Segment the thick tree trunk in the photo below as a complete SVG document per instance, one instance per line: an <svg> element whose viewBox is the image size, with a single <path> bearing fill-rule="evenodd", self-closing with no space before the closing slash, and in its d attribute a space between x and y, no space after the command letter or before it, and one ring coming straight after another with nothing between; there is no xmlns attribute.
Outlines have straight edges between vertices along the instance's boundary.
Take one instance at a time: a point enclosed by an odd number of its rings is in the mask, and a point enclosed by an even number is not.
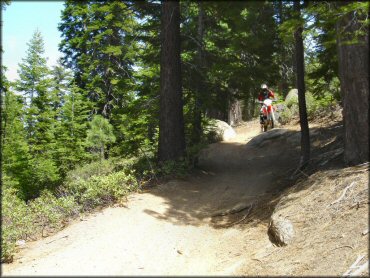
<svg viewBox="0 0 370 278"><path fill-rule="evenodd" d="M178 160L183 156L185 148L183 110L182 91L181 76L180 43L180 12L179 1L162 1L161 31L161 45L160 94L160 110L159 133L159 137L158 158L160 162L171 160Z"/></svg>
<svg viewBox="0 0 370 278"><path fill-rule="evenodd" d="M202 132L202 115L201 106L202 108L201 94L204 93L203 78L203 69L204 71L203 62L203 46L204 24L204 13L203 4L200 0L198 3L198 31L197 38L198 44L197 55L197 61L199 73L197 75L197 80L195 96L194 118L193 127L193 143L199 143L201 138Z"/></svg>
<svg viewBox="0 0 370 278"><path fill-rule="evenodd" d="M304 53L302 33L302 25L294 33L295 42L296 66L298 95L299 109L300 122L301 132L301 158L299 168L305 167L309 161L310 157L310 145L309 130L307 116L305 96L304 70ZM294 9L300 18L300 4L297 0L294 4Z"/></svg>
<svg viewBox="0 0 370 278"><path fill-rule="evenodd" d="M369 161L369 39L368 28L366 34L358 38L357 43L345 43L354 39L353 35L360 27L359 18L353 12L346 15L337 22L339 73L343 108L344 130L344 159L346 164L353 165Z"/></svg>

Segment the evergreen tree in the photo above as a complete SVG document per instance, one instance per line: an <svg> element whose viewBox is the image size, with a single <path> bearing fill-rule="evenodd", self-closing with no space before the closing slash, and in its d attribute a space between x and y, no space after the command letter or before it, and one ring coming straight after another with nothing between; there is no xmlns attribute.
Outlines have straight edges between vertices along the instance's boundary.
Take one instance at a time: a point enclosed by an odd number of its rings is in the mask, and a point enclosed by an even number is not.
<svg viewBox="0 0 370 278"><path fill-rule="evenodd" d="M52 106L55 117L55 128L56 146L53 153L54 159L58 168L60 175L63 176L68 172L66 171L73 169L75 165L80 163L88 158L88 154L85 149L86 145L85 143L86 133L90 107L88 99L83 94L73 83L71 73L64 68L61 64L56 65L51 72L52 84L52 92L53 102Z"/></svg>
<svg viewBox="0 0 370 278"><path fill-rule="evenodd" d="M62 17L62 22L59 27L64 37L60 46L60 50L65 53L65 61L74 72L77 84L80 88L87 91L89 99L94 102L94 109L93 114L98 113L109 119L111 117L112 109L116 106L124 105L126 95L132 85L132 69L133 63L132 59L135 54L135 49L136 41L131 37L136 24L133 12L127 6L124 2L113 1L109 2L91 1L80 3L73 1L67 1Z"/></svg>
<svg viewBox="0 0 370 278"><path fill-rule="evenodd" d="M180 36L180 6L178 1L164 1L162 4L161 29L161 51L160 106L159 137L158 154L158 158L160 162L179 159L184 155L185 147L185 140L183 114L182 88L181 77Z"/></svg>
<svg viewBox="0 0 370 278"><path fill-rule="evenodd" d="M369 25L368 21L369 11L369 3L358 3L355 1L349 1L344 3L338 3L338 10L342 13L337 22L337 29L339 71L341 92L343 103L344 131L344 160L347 165L355 165L369 161L369 94Z"/></svg>
<svg viewBox="0 0 370 278"><path fill-rule="evenodd" d="M303 31L303 26L302 22L297 28L294 34L295 42L295 46L297 77L298 98L299 106L299 110L301 133L301 158L299 166L300 169L304 167L308 164L310 157L310 144L309 129L307 117L306 103L305 98L304 63L304 51L302 31ZM301 23L301 6L300 2L294 2L294 9L297 17L296 20Z"/></svg>
<svg viewBox="0 0 370 278"><path fill-rule="evenodd" d="M1 104L1 128L2 134L1 141L2 171L10 178L15 181L22 196L24 199L29 193L28 183L32 176L32 169L30 163L31 155L30 157L28 145L26 139L26 134L22 120L23 118L23 103L22 98L10 90L9 83L4 74L5 68L2 66L1 81L2 79L1 96L2 103Z"/></svg>
<svg viewBox="0 0 370 278"><path fill-rule="evenodd" d="M100 161L104 159L104 153L106 148L108 144L115 142L116 139L113 133L113 126L109 123L107 119L104 118L100 115L95 115L92 120L90 124L90 128L87 132L87 143L92 149L94 153L99 153L100 157Z"/></svg>
<svg viewBox="0 0 370 278"><path fill-rule="evenodd" d="M53 153L56 146L55 134L56 120L55 112L53 109L53 101L51 88L52 84L49 75L50 72L46 64L46 59L43 55L44 51L44 43L40 32L36 31L28 44L28 49L25 58L19 66L19 80L16 81L16 89L24 96L25 102L25 125L27 133L27 139L30 150L31 158L30 162L34 170L34 174L30 182L28 198L32 194L36 196L41 188L55 186L59 180L58 170L53 159Z"/></svg>

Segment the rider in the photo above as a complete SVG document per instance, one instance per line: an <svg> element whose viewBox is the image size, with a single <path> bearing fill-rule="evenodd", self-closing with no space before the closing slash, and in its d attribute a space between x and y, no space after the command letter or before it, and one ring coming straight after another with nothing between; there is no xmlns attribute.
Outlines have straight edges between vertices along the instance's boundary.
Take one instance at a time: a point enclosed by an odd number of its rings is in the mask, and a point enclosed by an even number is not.
<svg viewBox="0 0 370 278"><path fill-rule="evenodd" d="M261 90L259 94L258 99L259 101L263 101L268 98L270 98L274 99L274 92L268 88L266 84L262 84L261 86Z"/></svg>
<svg viewBox="0 0 370 278"><path fill-rule="evenodd" d="M269 98L274 99L274 92L268 88L269 87L265 84L262 84L261 86L261 90L258 96L258 100L261 102L265 101L264 100ZM263 124L263 118L264 116L261 110L260 117L260 124ZM261 106L262 108L262 105Z"/></svg>

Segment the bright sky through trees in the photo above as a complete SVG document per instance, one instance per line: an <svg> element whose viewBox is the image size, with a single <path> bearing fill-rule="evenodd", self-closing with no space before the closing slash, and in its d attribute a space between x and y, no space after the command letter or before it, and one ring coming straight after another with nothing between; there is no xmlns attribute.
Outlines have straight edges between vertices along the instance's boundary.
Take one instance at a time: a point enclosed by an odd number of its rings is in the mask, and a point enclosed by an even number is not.
<svg viewBox="0 0 370 278"><path fill-rule="evenodd" d="M2 64L8 68L6 75L12 81L18 77L17 71L18 65L25 56L27 45L36 29L40 31L44 40L45 56L48 57L48 66L54 65L61 54L58 50L58 45L60 41L60 33L57 29L57 26L60 21L60 14L64 4L64 1L12 1L10 5L5 8L2 12L2 41L3 45Z"/></svg>

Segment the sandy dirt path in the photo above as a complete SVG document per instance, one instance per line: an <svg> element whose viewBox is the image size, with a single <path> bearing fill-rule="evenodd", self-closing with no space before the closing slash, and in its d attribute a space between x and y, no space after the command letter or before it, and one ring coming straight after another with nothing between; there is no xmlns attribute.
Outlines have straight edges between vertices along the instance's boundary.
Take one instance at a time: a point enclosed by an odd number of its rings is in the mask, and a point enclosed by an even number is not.
<svg viewBox="0 0 370 278"><path fill-rule="evenodd" d="M267 250L272 247L264 227L255 226L254 230L247 230L235 225L230 225L244 214L220 216L214 216L215 213L229 210L235 207L253 203L255 197L280 186L277 177L297 163L296 140L282 139L284 134L291 133L289 138L296 138L296 131L277 129L260 135L258 122L249 122L236 129L238 136L231 141L212 144L201 154L199 174L183 180L172 181L158 186L144 193L136 193L130 196L126 207L111 207L76 221L58 233L38 241L29 243L18 253L14 262L2 266L2 275L46 275L50 276L55 275L230 275L238 273L238 269L245 269L251 261L251 254L255 254L258 250ZM258 232L264 240L258 240L252 237Z"/></svg>

